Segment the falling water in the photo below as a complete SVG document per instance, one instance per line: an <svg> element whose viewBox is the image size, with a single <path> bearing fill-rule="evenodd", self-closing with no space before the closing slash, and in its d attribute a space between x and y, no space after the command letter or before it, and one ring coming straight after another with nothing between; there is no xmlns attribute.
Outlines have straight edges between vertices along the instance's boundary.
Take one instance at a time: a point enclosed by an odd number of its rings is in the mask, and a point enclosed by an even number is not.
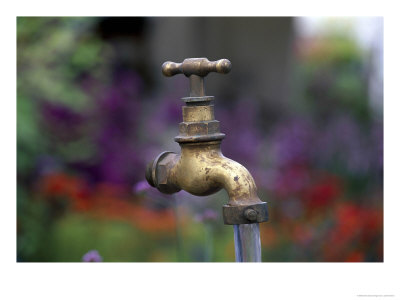
<svg viewBox="0 0 400 300"><path fill-rule="evenodd" d="M258 222L251 224L246 224L234 225L234 236L235 248L236 262L261 262L261 248L259 226Z"/></svg>

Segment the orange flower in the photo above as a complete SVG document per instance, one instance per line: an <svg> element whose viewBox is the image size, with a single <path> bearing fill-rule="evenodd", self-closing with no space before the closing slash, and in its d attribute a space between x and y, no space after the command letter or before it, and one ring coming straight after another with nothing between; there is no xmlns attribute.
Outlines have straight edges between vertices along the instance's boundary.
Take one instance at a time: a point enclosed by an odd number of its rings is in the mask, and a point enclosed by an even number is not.
<svg viewBox="0 0 400 300"><path fill-rule="evenodd" d="M90 212L93 216L108 219L116 219L126 221L147 232L156 233L175 232L176 224L175 217L171 209L158 211L152 210L144 206L133 203L129 187L106 183L101 183L91 190L84 180L61 173L44 176L39 183L39 190L46 198L51 200L58 197L62 197L68 199L73 210L81 212Z"/></svg>
<svg viewBox="0 0 400 300"><path fill-rule="evenodd" d="M276 231L273 227L268 224L267 223L264 227L263 223L261 223L260 226L261 243L263 247L268 248L273 247L276 245L277 241L277 236Z"/></svg>

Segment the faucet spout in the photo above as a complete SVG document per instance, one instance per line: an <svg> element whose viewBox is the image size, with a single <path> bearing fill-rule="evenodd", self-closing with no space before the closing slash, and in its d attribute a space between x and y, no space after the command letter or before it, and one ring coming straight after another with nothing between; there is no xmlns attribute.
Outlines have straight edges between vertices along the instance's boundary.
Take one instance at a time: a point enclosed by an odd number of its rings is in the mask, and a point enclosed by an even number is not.
<svg viewBox="0 0 400 300"><path fill-rule="evenodd" d="M221 158L220 163L216 169L215 180L219 182L229 195L229 200L228 204L232 206L245 205L259 203L260 201L257 194L257 190L256 185L253 178L247 169L242 165L235 161L225 157L221 153Z"/></svg>

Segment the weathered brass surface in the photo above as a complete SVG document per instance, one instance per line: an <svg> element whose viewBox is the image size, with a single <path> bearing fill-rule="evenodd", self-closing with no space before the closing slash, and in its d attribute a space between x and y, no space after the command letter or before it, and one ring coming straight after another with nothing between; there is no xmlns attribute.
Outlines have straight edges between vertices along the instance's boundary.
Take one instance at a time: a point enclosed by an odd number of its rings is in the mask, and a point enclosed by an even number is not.
<svg viewBox="0 0 400 300"><path fill-rule="evenodd" d="M181 145L181 153L163 152L147 166L146 178L150 184L162 192L170 194L177 192L182 189L194 195L203 196L212 194L222 189L227 191L229 198L229 202L223 206L223 215L225 224L239 224L261 222L268 221L268 215L266 202L262 202L257 195L257 189L253 178L246 168L237 162L223 156L220 148L221 140L226 136L220 132L219 121L214 119L214 107L211 103L214 97L205 96L203 77L210 72L228 73L231 68L231 64L226 58L215 62L211 62L204 58L185 59L183 63L165 62L162 67L163 75L170 76L182 73L190 78L190 97L182 98L186 103L182 110L184 120L179 125L179 135L174 139Z"/></svg>
<svg viewBox="0 0 400 300"><path fill-rule="evenodd" d="M162 65L162 71L164 75L168 77L173 76L177 74L183 74L188 77L192 75L196 75L201 77L205 77L211 72L215 72L224 74L228 73L231 69L231 65L230 61L226 59L222 59L217 61L210 62L207 58L187 58L182 63L166 62Z"/></svg>
<svg viewBox="0 0 400 300"><path fill-rule="evenodd" d="M209 121L214 120L214 105L207 105L205 106L183 106L182 109L183 121L186 122L190 122Z"/></svg>

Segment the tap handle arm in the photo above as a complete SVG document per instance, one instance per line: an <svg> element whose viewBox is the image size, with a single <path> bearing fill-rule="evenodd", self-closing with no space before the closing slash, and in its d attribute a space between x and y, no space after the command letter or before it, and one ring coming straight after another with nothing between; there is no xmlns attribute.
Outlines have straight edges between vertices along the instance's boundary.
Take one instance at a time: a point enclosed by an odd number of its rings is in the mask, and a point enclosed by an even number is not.
<svg viewBox="0 0 400 300"><path fill-rule="evenodd" d="M188 77L192 75L196 75L201 77L205 77L211 72L216 72L222 74L230 73L229 72L231 69L231 62L227 59L221 59L217 61L210 61L206 58L187 58L182 63L178 63L167 61L162 66L162 71L163 75L169 77L173 76L177 74L183 74Z"/></svg>

